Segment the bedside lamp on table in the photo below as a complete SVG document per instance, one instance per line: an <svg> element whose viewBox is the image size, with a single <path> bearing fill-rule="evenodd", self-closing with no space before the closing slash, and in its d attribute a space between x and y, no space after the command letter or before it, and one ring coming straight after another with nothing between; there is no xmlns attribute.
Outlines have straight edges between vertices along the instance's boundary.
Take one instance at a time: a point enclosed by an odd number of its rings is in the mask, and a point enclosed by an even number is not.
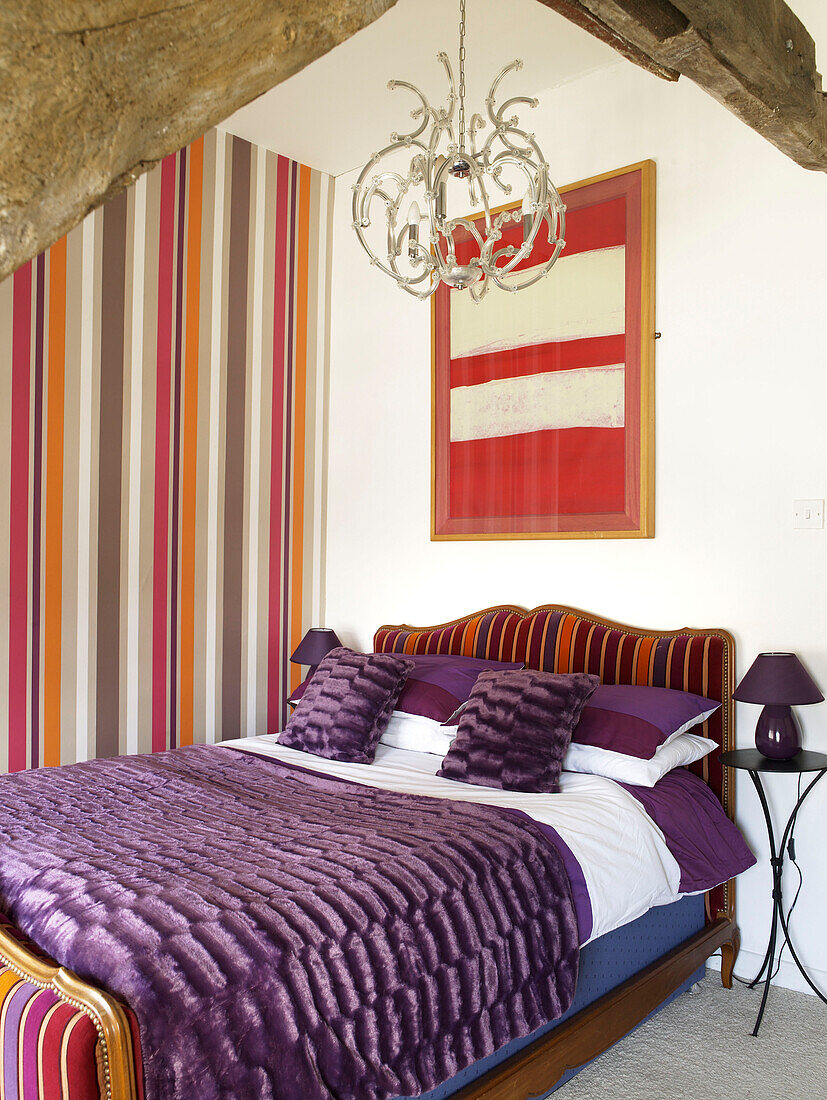
<svg viewBox="0 0 827 1100"><path fill-rule="evenodd" d="M291 663L310 666L313 670L329 652L342 644L334 630L327 628L315 627L308 630L290 658Z"/></svg>
<svg viewBox="0 0 827 1100"><path fill-rule="evenodd" d="M748 985L751 989L763 981L764 989L752 1036L758 1035L767 1002L770 986L785 946L789 947L793 962L816 995L827 1004L827 996L816 985L799 958L790 935L789 919L792 908L785 913L783 893L785 860L796 861L794 832L799 813L808 795L827 772L827 754L811 751L801 751L800 733L791 709L793 705L811 704L823 701L823 695L795 655L791 653L761 653L755 660L733 694L733 698L741 701L764 704L756 726L755 748L726 751L719 758L724 767L747 771L756 790L765 819L772 876L772 919L768 946L758 974ZM784 828L776 833L762 778L769 774L790 774L798 776L799 783L797 800ZM804 773L816 773L805 789L800 790ZM776 948L779 936L783 936L781 949L776 960Z"/></svg>
<svg viewBox="0 0 827 1100"><path fill-rule="evenodd" d="M342 644L333 629L318 627L308 629L308 630L290 658L291 663L309 666L308 675L303 683L298 686L287 701L288 705L295 707L304 692L307 684L314 674L316 667L329 652Z"/></svg>
<svg viewBox="0 0 827 1100"><path fill-rule="evenodd" d="M755 739L756 748L767 758L777 760L789 760L801 751L800 731L791 706L811 704L823 701L823 695L794 653L760 653L732 695L736 701L764 704L756 726Z"/></svg>

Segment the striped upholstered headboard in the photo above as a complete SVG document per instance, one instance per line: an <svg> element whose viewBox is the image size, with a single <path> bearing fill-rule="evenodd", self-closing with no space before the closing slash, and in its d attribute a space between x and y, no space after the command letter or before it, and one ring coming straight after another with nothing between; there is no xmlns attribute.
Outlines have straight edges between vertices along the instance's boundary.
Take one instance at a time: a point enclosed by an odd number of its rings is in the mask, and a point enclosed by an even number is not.
<svg viewBox="0 0 827 1100"><path fill-rule="evenodd" d="M524 661L527 666L554 672L587 672L599 675L602 683L651 685L689 691L721 702L722 706L698 731L715 740L725 751L734 748L733 706L734 640L727 631L715 629L703 630L684 628L673 631L654 631L616 623L575 609L548 604L529 611L510 606L490 608L448 623L429 627L381 626L374 636L374 649L379 652L458 654L507 661ZM718 753L712 753L694 767L719 797L730 818L734 819L734 784L718 759ZM728 882L707 895L708 919L734 915L734 883Z"/></svg>

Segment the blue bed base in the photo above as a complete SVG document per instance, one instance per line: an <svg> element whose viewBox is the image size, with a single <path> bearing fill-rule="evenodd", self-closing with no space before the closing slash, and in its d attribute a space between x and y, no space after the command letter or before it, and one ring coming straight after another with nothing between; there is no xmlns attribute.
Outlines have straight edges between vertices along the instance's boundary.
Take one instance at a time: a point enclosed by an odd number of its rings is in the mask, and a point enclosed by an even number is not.
<svg viewBox="0 0 827 1100"><path fill-rule="evenodd" d="M526 1047L682 943L691 936L703 929L705 922L704 894L684 898L670 905L655 907L633 922L593 941L581 950L577 989L572 1004L565 1014L527 1036L517 1039L463 1070L436 1088L423 1095L419 1100L446 1100L466 1086ZM705 969L702 965L688 980L661 1003L647 1019L704 976ZM550 1083L548 1091L539 1095L549 1096L585 1067L581 1066L566 1072L557 1082Z"/></svg>

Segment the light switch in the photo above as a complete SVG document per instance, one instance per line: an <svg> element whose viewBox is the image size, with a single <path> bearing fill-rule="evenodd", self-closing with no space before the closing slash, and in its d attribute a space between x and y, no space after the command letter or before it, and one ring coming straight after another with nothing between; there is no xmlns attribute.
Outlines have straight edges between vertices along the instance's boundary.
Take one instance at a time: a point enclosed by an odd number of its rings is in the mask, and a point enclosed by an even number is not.
<svg viewBox="0 0 827 1100"><path fill-rule="evenodd" d="M822 529L824 524L824 499L810 499L808 500L794 500L794 528L799 529Z"/></svg>

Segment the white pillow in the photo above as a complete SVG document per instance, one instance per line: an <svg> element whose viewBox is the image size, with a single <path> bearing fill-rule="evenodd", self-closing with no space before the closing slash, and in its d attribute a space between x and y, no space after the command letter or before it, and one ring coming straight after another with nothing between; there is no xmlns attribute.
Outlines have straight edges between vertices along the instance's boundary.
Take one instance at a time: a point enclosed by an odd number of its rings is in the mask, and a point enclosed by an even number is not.
<svg viewBox="0 0 827 1100"><path fill-rule="evenodd" d="M622 783L652 787L667 773L677 767L690 764L701 759L719 747L714 740L687 733L673 739L658 748L651 759L643 759L592 746L574 743L570 744L563 762L563 770L600 775Z"/></svg>
<svg viewBox="0 0 827 1100"><path fill-rule="evenodd" d="M430 753L443 757L446 755L456 734L457 726L447 727L432 719L399 711L393 711L387 727L380 737L380 744L416 751Z"/></svg>
<svg viewBox="0 0 827 1100"><path fill-rule="evenodd" d="M682 725L677 728L672 734L668 736L659 748L662 748L675 740L694 727L703 723L721 707L721 703L716 703L710 709L690 719ZM710 740L707 737L703 740Z"/></svg>

